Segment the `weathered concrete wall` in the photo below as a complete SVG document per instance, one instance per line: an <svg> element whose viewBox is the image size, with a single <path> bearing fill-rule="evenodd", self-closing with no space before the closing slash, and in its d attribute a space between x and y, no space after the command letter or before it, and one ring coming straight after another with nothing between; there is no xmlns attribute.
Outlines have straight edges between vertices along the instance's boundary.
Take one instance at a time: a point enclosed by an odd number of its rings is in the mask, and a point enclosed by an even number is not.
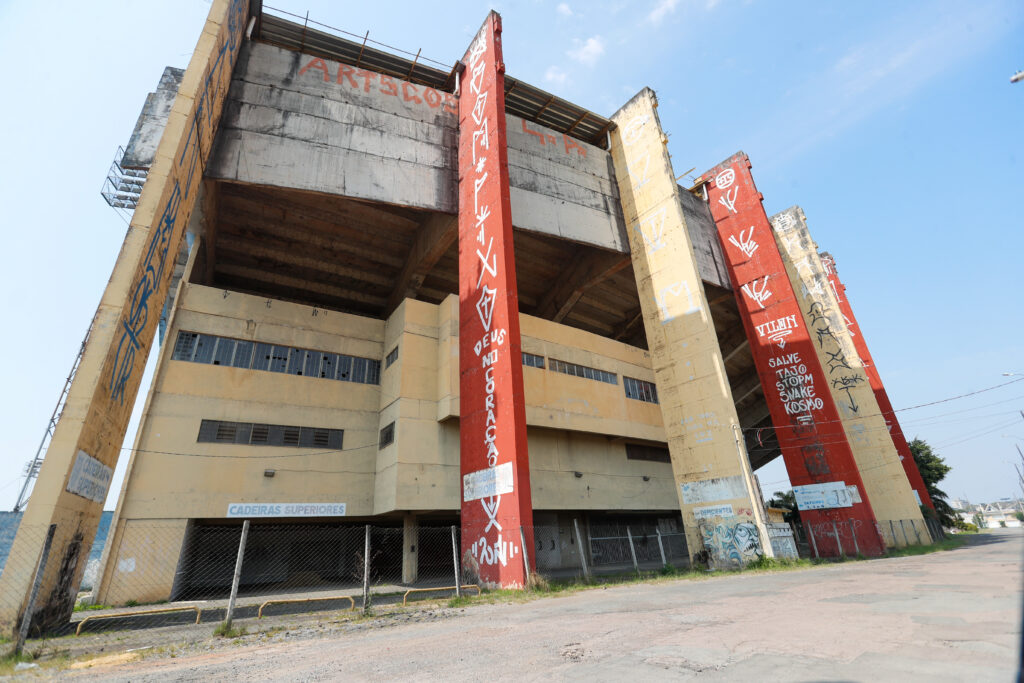
<svg viewBox="0 0 1024 683"><path fill-rule="evenodd" d="M623 209L628 223L633 264L646 330L690 555L705 549L716 566L740 566L762 555L772 555L766 531L747 456L738 435L739 424L715 330L682 209L682 205L657 112L654 92L644 89L612 117L618 127L612 134L612 151Z"/></svg>
<svg viewBox="0 0 1024 683"><path fill-rule="evenodd" d="M815 342L815 349L828 379L829 390L839 410L841 421L860 473L866 493L887 543L892 546L905 545L906 541L898 533L894 535L888 524L889 520L916 525L924 542L930 543L931 539L881 412L862 365L810 234L802 210L797 206L771 217L773 232L803 315L803 321Z"/></svg>
<svg viewBox="0 0 1024 683"><path fill-rule="evenodd" d="M718 238L714 220L707 202L689 192L679 189L680 202L685 219L687 231L692 245L698 272L703 281L727 289L732 289L725 258L722 253L721 243Z"/></svg>
<svg viewBox="0 0 1024 683"><path fill-rule="evenodd" d="M507 135L513 223L517 228L554 235L620 252L628 252L628 246L610 154L605 150L512 115L507 115Z"/></svg>
<svg viewBox="0 0 1024 683"><path fill-rule="evenodd" d="M453 95L372 72L263 44L253 44L244 51L235 75L215 153L207 173L210 177L329 193L456 214L457 100ZM508 143L513 222L518 228L555 235L617 251L627 250L621 216L607 152L544 127L508 115Z"/></svg>
<svg viewBox="0 0 1024 683"><path fill-rule="evenodd" d="M152 164L157 148L184 74L184 70L172 67L166 67L161 77L156 91L147 95L147 98L125 150L121 163L123 167L132 168L148 169Z"/></svg>

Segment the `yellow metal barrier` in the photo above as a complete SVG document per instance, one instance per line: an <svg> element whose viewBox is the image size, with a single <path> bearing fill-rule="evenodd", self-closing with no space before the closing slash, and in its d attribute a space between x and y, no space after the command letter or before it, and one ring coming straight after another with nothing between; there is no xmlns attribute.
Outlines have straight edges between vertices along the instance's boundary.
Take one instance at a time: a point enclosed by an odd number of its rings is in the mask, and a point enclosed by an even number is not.
<svg viewBox="0 0 1024 683"><path fill-rule="evenodd" d="M151 614L167 613L190 610L195 610L196 614L195 624L200 624L201 610L198 606L184 606L177 607L127 612L89 616L81 620L78 624L75 635L80 635L83 627L87 622L94 620L129 617Z"/></svg>
<svg viewBox="0 0 1024 683"><path fill-rule="evenodd" d="M420 592L430 592L450 590L456 590L457 586L443 586L445 587L423 588L416 588L407 590L404 595L403 600L403 606L406 606L409 594ZM461 585L461 589L475 588L478 591L478 597L481 593L480 587L475 584Z"/></svg>
<svg viewBox="0 0 1024 683"><path fill-rule="evenodd" d="M267 606L273 604L286 604L306 602L342 600L346 599L350 601L350 610L355 610L355 603L353 597L347 596L337 596L325 597L270 600L263 603L258 610L258 618L262 618L263 609Z"/></svg>

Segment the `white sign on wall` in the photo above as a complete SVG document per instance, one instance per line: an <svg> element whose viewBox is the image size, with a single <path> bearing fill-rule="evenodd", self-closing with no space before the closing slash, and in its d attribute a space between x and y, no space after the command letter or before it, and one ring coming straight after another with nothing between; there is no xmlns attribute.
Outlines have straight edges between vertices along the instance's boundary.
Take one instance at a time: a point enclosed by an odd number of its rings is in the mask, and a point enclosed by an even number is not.
<svg viewBox="0 0 1024 683"><path fill-rule="evenodd" d="M507 462L494 467L481 470L464 475L463 480L465 502L486 498L513 492L513 473L512 462Z"/></svg>
<svg viewBox="0 0 1024 683"><path fill-rule="evenodd" d="M346 503L229 503L226 517L231 518L291 517L325 517L346 516Z"/></svg>
<svg viewBox="0 0 1024 683"><path fill-rule="evenodd" d="M716 517L729 517L734 516L734 507L730 504L717 505L702 507L697 507L693 508L693 513L696 519L710 519Z"/></svg>
<svg viewBox="0 0 1024 683"><path fill-rule="evenodd" d="M801 486L797 486L793 488L797 504L799 510L809 510L852 507L853 500L847 487L843 481Z"/></svg>
<svg viewBox="0 0 1024 683"><path fill-rule="evenodd" d="M113 474L113 470L88 454L83 450L79 450L66 487L67 491L98 503L104 503Z"/></svg>

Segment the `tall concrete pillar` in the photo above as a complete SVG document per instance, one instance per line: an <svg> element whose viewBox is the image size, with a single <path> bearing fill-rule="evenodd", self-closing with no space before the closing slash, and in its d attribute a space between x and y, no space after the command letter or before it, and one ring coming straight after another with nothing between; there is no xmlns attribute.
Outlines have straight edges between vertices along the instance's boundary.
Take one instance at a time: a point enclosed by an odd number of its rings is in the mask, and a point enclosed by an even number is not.
<svg viewBox="0 0 1024 683"><path fill-rule="evenodd" d="M459 281L460 433L462 488L461 515L462 570L468 580L476 576L484 585L508 588L525 586L524 546L533 548L532 510L522 370L517 286L513 242L504 103L504 65L502 60L500 15L490 12L463 59L464 69L459 78L459 215L458 222ZM536 559L527 551L531 564Z"/></svg>
<svg viewBox="0 0 1024 683"><path fill-rule="evenodd" d="M918 468L874 362L868 349L863 331L858 325L845 287L839 278L835 260L830 254L824 252L819 255L833 293L845 320L850 335L880 409L884 418L910 484L918 499L918 504L923 504L934 510L934 505Z"/></svg>
<svg viewBox="0 0 1024 683"><path fill-rule="evenodd" d="M10 628L21 621L47 527L55 523L56 530L31 619L34 627L48 629L61 625L70 617L116 463L173 272L173 264L195 201L246 26L249 0L214 0L206 23L181 84L120 253L96 313L84 353L0 580L0 628Z"/></svg>
<svg viewBox="0 0 1024 683"><path fill-rule="evenodd" d="M412 584L418 580L418 564L419 526L415 513L408 512L403 515L403 546L402 569L402 584Z"/></svg>
<svg viewBox="0 0 1024 683"><path fill-rule="evenodd" d="M763 554L772 556L761 505L756 492L716 334L686 226L674 173L656 110L657 102L654 92L645 88L612 117L617 127L611 134L611 150L623 211L628 228L633 264L690 556L704 549L716 567L741 566Z"/></svg>
<svg viewBox="0 0 1024 683"><path fill-rule="evenodd" d="M803 212L799 207L793 207L772 217L775 240L783 257L786 271L796 293L803 320L814 342L815 351L828 379L828 389L839 410L841 423L853 452L864 486L864 491L871 503L884 535L889 529L889 521L913 524L920 530L925 530L923 518L883 416L856 351L846 323L828 281L815 244L810 235ZM906 545L906 540L889 532L886 540L893 545ZM922 537L930 542L930 534Z"/></svg>
<svg viewBox="0 0 1024 683"><path fill-rule="evenodd" d="M877 526L872 504L863 494L864 486L852 450L840 421L838 408L827 388L828 379L818 358L808 327L803 323L797 297L785 271L782 255L772 236L771 228L750 171L751 163L741 151L702 176L743 324L791 482L796 486L802 524L813 536L817 554L828 557L858 551L869 556L883 554L885 547Z"/></svg>

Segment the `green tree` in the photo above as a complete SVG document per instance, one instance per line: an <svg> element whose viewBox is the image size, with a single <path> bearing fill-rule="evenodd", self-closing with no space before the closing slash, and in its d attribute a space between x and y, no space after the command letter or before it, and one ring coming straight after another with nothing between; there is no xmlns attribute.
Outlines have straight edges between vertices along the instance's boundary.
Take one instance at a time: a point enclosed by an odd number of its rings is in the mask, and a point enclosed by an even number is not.
<svg viewBox="0 0 1024 683"><path fill-rule="evenodd" d="M934 505L936 516L943 525L949 527L956 527L959 518L948 502L948 495L937 486L951 470L951 466L945 464L944 459L936 453L927 442L919 438L914 438L908 445Z"/></svg>

